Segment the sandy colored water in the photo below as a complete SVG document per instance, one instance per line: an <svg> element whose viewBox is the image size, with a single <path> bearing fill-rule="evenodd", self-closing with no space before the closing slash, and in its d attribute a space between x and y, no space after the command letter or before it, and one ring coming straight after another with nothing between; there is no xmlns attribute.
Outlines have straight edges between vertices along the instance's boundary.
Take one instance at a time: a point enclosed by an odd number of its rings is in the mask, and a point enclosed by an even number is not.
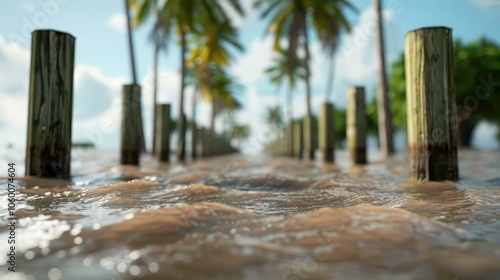
<svg viewBox="0 0 500 280"><path fill-rule="evenodd" d="M339 166L260 156L229 156L184 164L159 164L149 156L143 157L141 168L117 165L117 154L100 151L78 152L73 163L73 177L70 181L21 178L18 182L17 273L7 274L6 254L7 246L7 200L0 201L0 249L0 276L9 279L309 279L500 279L500 151L463 151L459 152L461 181L457 182L415 184L408 181L406 156L402 154L383 162L370 155L373 163L365 167L350 168L345 154L340 151L338 158ZM17 153L6 151L1 164L16 161L20 167L18 177L22 174L22 162ZM7 190L1 189L0 196L6 198Z"/></svg>

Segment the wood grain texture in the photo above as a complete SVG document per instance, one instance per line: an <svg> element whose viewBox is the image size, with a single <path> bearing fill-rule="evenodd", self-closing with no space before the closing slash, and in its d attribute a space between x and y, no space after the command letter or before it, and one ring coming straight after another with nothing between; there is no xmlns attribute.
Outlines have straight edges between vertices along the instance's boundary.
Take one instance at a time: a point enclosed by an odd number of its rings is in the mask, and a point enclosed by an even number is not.
<svg viewBox="0 0 500 280"><path fill-rule="evenodd" d="M120 163L123 165L139 165L139 161L141 148L141 120L140 116L141 112L140 107L141 87L137 85L124 85L122 89L122 114L121 137L121 154Z"/></svg>
<svg viewBox="0 0 500 280"><path fill-rule="evenodd" d="M171 119L171 108L170 104L156 104L156 133L155 132L156 138L155 144L156 142L155 154L159 161L164 162L169 162L170 158L170 141Z"/></svg>
<svg viewBox="0 0 500 280"><path fill-rule="evenodd" d="M332 103L323 103L320 108L319 125L319 144L322 154L322 160L325 162L334 162L334 108Z"/></svg>
<svg viewBox="0 0 500 280"><path fill-rule="evenodd" d="M417 181L430 181L457 180L459 176L458 171L457 148L458 141L457 116L455 90L453 78L452 35L451 29L443 27L417 29L406 35L405 57L408 119L408 140L410 160L410 177Z"/></svg>
<svg viewBox="0 0 500 280"><path fill-rule="evenodd" d="M36 30L32 34L30 77L26 158L26 175L30 176L66 178L70 176L71 144L73 97L73 85L75 50L75 38L69 34L53 30Z"/></svg>
<svg viewBox="0 0 500 280"><path fill-rule="evenodd" d="M347 103L347 139L350 155L350 159L351 165L362 164L367 164L366 147L366 139L367 135L366 128L367 128L366 119L365 91L364 87L353 87L348 90Z"/></svg>

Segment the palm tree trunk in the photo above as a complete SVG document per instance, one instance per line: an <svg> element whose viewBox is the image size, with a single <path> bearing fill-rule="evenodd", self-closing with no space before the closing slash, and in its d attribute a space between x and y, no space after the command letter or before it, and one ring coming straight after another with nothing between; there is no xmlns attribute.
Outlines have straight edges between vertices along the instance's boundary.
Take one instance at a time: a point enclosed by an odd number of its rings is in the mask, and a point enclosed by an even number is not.
<svg viewBox="0 0 500 280"><path fill-rule="evenodd" d="M334 71L335 62L334 55L335 54L331 53L329 59L330 57L330 62L328 72L327 78L328 77L325 95L325 102L329 102L331 98L332 88L333 87Z"/></svg>
<svg viewBox="0 0 500 280"><path fill-rule="evenodd" d="M313 127L311 109L311 96L310 73L310 53L308 41L308 34L305 22L305 14L304 17L303 25L305 41L304 42L304 47L306 56L305 61L305 67L306 99L306 121L307 125L304 130L305 136L305 143L307 143L306 149L309 159L314 159L313 129L312 131Z"/></svg>
<svg viewBox="0 0 500 280"><path fill-rule="evenodd" d="M156 135L157 117L156 119L157 110L156 106L157 102L158 82L158 73L159 51L159 46L158 42L155 42L154 59L154 69L153 84L154 82L153 89L153 135L153 142L152 153L155 154L156 144Z"/></svg>
<svg viewBox="0 0 500 280"><path fill-rule="evenodd" d="M394 153L393 142L393 132L391 120L392 120L388 99L388 88L386 72L384 39L383 36L383 25L381 11L381 0L374 0L374 5L376 13L377 27L377 35L379 75L378 83L377 98L378 123L379 129L379 137L381 149L384 156L387 157Z"/></svg>
<svg viewBox="0 0 500 280"><path fill-rule="evenodd" d="M179 161L185 161L185 129L184 106L185 77L186 73L186 54L187 48L186 35L184 31L181 26L181 32L180 36L181 42L181 84L179 106L179 116L178 121L179 125L179 129L178 131L179 135L177 151L177 156Z"/></svg>
<svg viewBox="0 0 500 280"><path fill-rule="evenodd" d="M128 39L129 51L132 75L133 85L137 85L137 81L135 61L133 44L132 31L130 16L129 5L128 0L124 0L125 5L125 9L127 22L127 29ZM140 129L140 133L142 150L144 152L146 152L146 147L145 143L144 130L142 114L142 106L140 100L139 101L139 118L140 126L139 124Z"/></svg>
<svg viewBox="0 0 500 280"><path fill-rule="evenodd" d="M131 67L132 76L133 84L136 85L137 83L136 69L135 62L133 44L130 15L129 6L128 0L125 0L125 5L127 24L127 31L128 37L129 51Z"/></svg>

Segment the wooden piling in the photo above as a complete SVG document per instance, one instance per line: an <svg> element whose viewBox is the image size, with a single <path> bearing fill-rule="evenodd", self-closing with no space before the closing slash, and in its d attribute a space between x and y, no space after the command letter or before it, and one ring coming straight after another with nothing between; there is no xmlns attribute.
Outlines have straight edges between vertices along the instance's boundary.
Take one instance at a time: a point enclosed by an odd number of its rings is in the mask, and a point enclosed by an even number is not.
<svg viewBox="0 0 500 280"><path fill-rule="evenodd" d="M294 128L294 141L293 139L294 147L294 156L299 159L302 159L303 155L304 146L303 145L303 126L302 122L298 122L300 123L295 123L293 124Z"/></svg>
<svg viewBox="0 0 500 280"><path fill-rule="evenodd" d="M362 164L367 164L366 147L366 127L367 129L366 118L365 91L364 87L353 87L348 90L347 105L347 138L350 155L350 159L351 165Z"/></svg>
<svg viewBox="0 0 500 280"><path fill-rule="evenodd" d="M123 165L139 165L139 161L141 146L141 128L140 109L141 87L138 85L124 85L122 89L122 114L121 137L121 154L120 163Z"/></svg>
<svg viewBox="0 0 500 280"><path fill-rule="evenodd" d="M32 34L28 121L25 175L31 176L66 178L70 176L71 144L73 97L73 85L75 50L75 38L70 34L52 30L36 30Z"/></svg>
<svg viewBox="0 0 500 280"><path fill-rule="evenodd" d="M334 162L334 111L333 104L328 102L322 104L320 109L319 130L319 145L322 152L322 160L325 162Z"/></svg>
<svg viewBox="0 0 500 280"><path fill-rule="evenodd" d="M315 138L313 134L314 127L313 118L311 117L305 116L303 120L303 130L304 136L303 141L304 148L306 151L306 155L307 159L312 160L314 159L316 145L315 144Z"/></svg>
<svg viewBox="0 0 500 280"><path fill-rule="evenodd" d="M408 123L408 139L410 162L410 178L419 181L431 181L454 180L459 179L457 154L458 134L456 101L453 75L452 30L445 27L434 27L420 29L410 32L406 36L405 58Z"/></svg>
<svg viewBox="0 0 500 280"><path fill-rule="evenodd" d="M191 127L191 159L194 160L196 159L198 155L197 152L197 147L198 139L197 141L198 135L198 129L197 129L195 121L193 119Z"/></svg>
<svg viewBox="0 0 500 280"><path fill-rule="evenodd" d="M294 146L293 127L293 123L289 123L286 129L285 134L286 132L285 136L287 140L287 152L286 156L293 158L294 156Z"/></svg>
<svg viewBox="0 0 500 280"><path fill-rule="evenodd" d="M155 143L156 143L155 153L159 161L164 162L169 162L170 158L170 125L171 121L170 110L170 104L157 104L156 107L156 139Z"/></svg>

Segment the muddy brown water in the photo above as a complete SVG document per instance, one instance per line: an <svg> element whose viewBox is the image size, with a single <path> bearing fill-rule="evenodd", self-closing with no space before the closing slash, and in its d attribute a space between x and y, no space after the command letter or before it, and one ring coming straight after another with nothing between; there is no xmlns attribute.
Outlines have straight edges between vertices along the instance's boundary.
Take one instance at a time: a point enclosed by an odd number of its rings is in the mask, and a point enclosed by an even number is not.
<svg viewBox="0 0 500 280"><path fill-rule="evenodd" d="M7 192L5 187L0 190L0 249L0 276L8 279L500 279L500 151L459 151L461 181L417 184L408 181L408 160L402 153L386 161L377 160L377 155L369 155L372 163L364 167L349 167L346 153L338 152L337 165L325 165L318 162L303 162L282 158L234 155L183 164L158 164L152 157L144 156L141 167L119 166L117 153L92 150L79 153L72 165L72 180L64 181L55 179L21 178L23 173L21 153L4 150L0 163L6 167L8 162L17 162L17 191L16 273L7 273ZM6 185L7 179L3 176L1 185Z"/></svg>

